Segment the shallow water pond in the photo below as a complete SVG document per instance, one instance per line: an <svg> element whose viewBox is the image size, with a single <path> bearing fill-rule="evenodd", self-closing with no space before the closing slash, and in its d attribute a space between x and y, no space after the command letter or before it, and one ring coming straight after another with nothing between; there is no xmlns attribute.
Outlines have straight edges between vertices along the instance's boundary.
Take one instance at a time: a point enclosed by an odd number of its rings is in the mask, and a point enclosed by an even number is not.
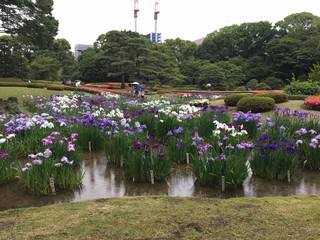
<svg viewBox="0 0 320 240"><path fill-rule="evenodd" d="M92 153L85 152L83 155L82 169L85 172L82 189L71 192L59 192L55 195L45 196L37 196L28 194L23 191L21 185L17 182L6 184L0 186L0 210L19 207L40 206L61 203L65 203L102 198L129 196L160 195L171 196L201 197L220 198L243 197L283 196L300 195L311 195L320 194L320 173L313 171L298 171L292 178L290 183L286 182L271 181L255 177L244 182L243 187L238 189L224 192L214 187L206 187L195 184L195 179L191 167L187 165L177 166L172 169L172 173L166 182L152 184L148 183L134 183L127 175L124 169L108 164L104 152Z"/></svg>

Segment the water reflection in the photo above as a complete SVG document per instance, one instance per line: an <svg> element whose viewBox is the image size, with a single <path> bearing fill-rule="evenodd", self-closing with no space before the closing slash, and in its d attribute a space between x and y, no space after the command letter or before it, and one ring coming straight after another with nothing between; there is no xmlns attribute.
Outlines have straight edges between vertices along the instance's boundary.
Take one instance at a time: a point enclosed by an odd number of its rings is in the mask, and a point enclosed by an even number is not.
<svg viewBox="0 0 320 240"><path fill-rule="evenodd" d="M81 166L85 174L82 189L74 191L59 192L55 195L49 196L36 196L25 193L18 182L6 184L0 186L0 209L34 206L40 206L52 204L72 202L102 198L129 196L160 195L175 196L198 197L223 198L238 197L288 196L293 195L314 195L320 193L320 183L319 172L305 171L298 171L292 178L290 183L285 182L271 181L257 177L247 178L242 187L234 190L223 192L214 187L201 186L195 183L195 179L190 166L186 165L174 167L167 182L160 183L156 182L153 186L149 183L134 183L129 177L124 169L108 164L107 160L104 153L87 153L83 153L84 159Z"/></svg>

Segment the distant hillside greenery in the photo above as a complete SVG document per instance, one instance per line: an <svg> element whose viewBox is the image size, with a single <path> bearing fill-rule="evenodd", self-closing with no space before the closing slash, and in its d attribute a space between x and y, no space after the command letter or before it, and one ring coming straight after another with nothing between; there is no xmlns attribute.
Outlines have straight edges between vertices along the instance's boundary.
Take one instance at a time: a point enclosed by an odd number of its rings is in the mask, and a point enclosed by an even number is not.
<svg viewBox="0 0 320 240"><path fill-rule="evenodd" d="M53 81L74 80L79 79L86 83L93 82L119 82L123 83L136 81L146 83L150 86L170 86L193 85L199 88L205 88L211 84L211 89L220 90L228 90L243 89L250 82L249 88L262 90L275 89L282 89L294 79L300 82L319 82L320 68L320 17L307 12L296 13L288 16L274 24L264 21L227 26L208 34L203 40L197 43L180 39L169 39L162 43L154 44L148 39L138 33L130 31L111 31L98 35L93 47L83 51L78 59L74 59L69 42L65 39L54 39L58 32L58 22L52 16L53 2L45 4L38 1L27 0L14 6L6 2L0 4L3 13L0 17L0 29L9 34L0 36L1 59L0 64L0 77L38 80L39 79ZM35 7L39 10L34 11Z"/></svg>

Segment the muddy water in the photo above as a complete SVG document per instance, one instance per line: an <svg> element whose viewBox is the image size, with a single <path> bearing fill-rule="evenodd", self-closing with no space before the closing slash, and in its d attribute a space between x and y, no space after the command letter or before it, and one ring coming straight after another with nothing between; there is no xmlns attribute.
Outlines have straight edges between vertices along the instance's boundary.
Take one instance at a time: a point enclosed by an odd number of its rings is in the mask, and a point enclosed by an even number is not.
<svg viewBox="0 0 320 240"><path fill-rule="evenodd" d="M40 206L52 204L73 202L103 198L130 196L159 195L174 196L201 197L220 198L243 197L283 196L298 195L309 195L320 194L320 172L301 171L297 172L292 178L290 183L285 182L271 181L255 177L245 181L242 188L234 190L223 192L216 188L212 187L206 187L195 184L195 178L190 167L188 165L175 167L167 181L163 183L156 183L152 185L149 183L135 183L129 178L124 170L120 168L116 168L108 163L104 153L84 153L84 160L82 163L82 168L85 173L82 189L71 192L59 192L55 195L45 196L36 196L25 193L20 184L16 182L0 186L0 210L19 207Z"/></svg>

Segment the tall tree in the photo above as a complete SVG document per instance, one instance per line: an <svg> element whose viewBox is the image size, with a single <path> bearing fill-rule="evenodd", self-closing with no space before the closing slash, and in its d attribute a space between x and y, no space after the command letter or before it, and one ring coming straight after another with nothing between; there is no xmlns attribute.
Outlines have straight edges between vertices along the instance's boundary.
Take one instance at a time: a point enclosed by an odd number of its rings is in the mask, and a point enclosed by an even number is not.
<svg viewBox="0 0 320 240"><path fill-rule="evenodd" d="M0 76L3 77L18 77L22 79L26 77L28 75L29 65L28 61L25 56L24 47L24 45L18 42L16 38L6 35L2 36L0 36Z"/></svg>
<svg viewBox="0 0 320 240"><path fill-rule="evenodd" d="M34 1L30 0L20 1L22 0L4 0L0 2L0 20L2 31L9 34L16 35L19 28L22 27L24 22L31 18L32 18L34 10L35 10L35 5Z"/></svg>
<svg viewBox="0 0 320 240"><path fill-rule="evenodd" d="M108 76L111 77L121 77L122 88L124 88L125 80L132 73L134 66L134 61L133 57L129 55L128 48L128 43L130 32L129 34L125 31L119 31L113 30L115 31L110 31L105 34L100 35L97 40L97 42L100 47L103 52L104 50L105 57L110 64L111 68L109 69Z"/></svg>
<svg viewBox="0 0 320 240"><path fill-rule="evenodd" d="M250 57L259 55L260 56L265 54L265 49L268 42L270 40L274 37L275 33L270 22L265 21L262 21L254 23L244 23L240 25L234 25L228 26L207 35L203 42L199 47L199 57L203 59L207 59L212 62L219 61L225 61L230 58L237 57L250 58Z"/></svg>
<svg viewBox="0 0 320 240"><path fill-rule="evenodd" d="M107 80L108 66L109 66L107 60L109 59L105 58L104 52L97 48L91 48L84 50L76 63L76 67L72 77L75 79L80 79L87 82L102 82Z"/></svg>
<svg viewBox="0 0 320 240"><path fill-rule="evenodd" d="M31 76L33 79L40 80L58 80L58 72L60 68L60 65L58 60L54 58L51 57L47 57L43 56L45 57L39 57L32 62L31 65Z"/></svg>
<svg viewBox="0 0 320 240"><path fill-rule="evenodd" d="M284 80L286 79L290 79L294 71L295 67L298 63L296 52L302 45L301 41L291 38L284 38L286 37L278 39L274 39L268 43L267 52L267 61L272 67L273 76L280 78Z"/></svg>
<svg viewBox="0 0 320 240"><path fill-rule="evenodd" d="M210 63L204 65L200 68L199 77L197 83L201 86L205 84L210 83L212 87L213 88L217 90L226 90L228 89L228 85L226 81L226 78L224 73L220 67L214 64Z"/></svg>
<svg viewBox="0 0 320 240"><path fill-rule="evenodd" d="M275 25L275 29L277 29L279 37L285 37L283 36L289 37L303 41L304 41L311 37L319 37L320 33L320 17L319 17L307 12L301 12L303 13L298 13L292 14L284 18L284 20L278 21Z"/></svg>
<svg viewBox="0 0 320 240"><path fill-rule="evenodd" d="M180 71L183 76L185 76L185 84L195 85L199 77L199 73L200 67L204 65L205 64L210 63L207 61L196 59L192 60L188 60L183 62L180 66Z"/></svg>
<svg viewBox="0 0 320 240"><path fill-rule="evenodd" d="M192 60L196 57L195 56L197 50L197 46L196 44L192 42L187 40L183 40L179 38L175 38L177 39L168 39L162 44L168 46L174 54L175 57L178 64L179 65L184 61Z"/></svg>
<svg viewBox="0 0 320 240"><path fill-rule="evenodd" d="M158 68L158 70L157 77L162 85L165 84L176 86L184 83L186 77L181 74L180 69L176 60L175 54L173 50L165 44L155 44L151 46L153 47L153 53L156 58L157 61L152 63Z"/></svg>
<svg viewBox="0 0 320 240"><path fill-rule="evenodd" d="M29 44L33 46L34 50L42 49L48 49L52 47L53 42L54 38L57 34L58 30L58 21L52 16L53 4L53 0L38 0L34 1L30 0L6 0L0 4L1 11L0 20L1 25L5 32L13 36L18 36L19 40L25 44Z"/></svg>
<svg viewBox="0 0 320 240"><path fill-rule="evenodd" d="M225 81L228 87L228 89L232 90L236 88L236 86L242 85L245 79L245 75L241 67L234 64L228 61L222 61L220 62L214 63L214 65L218 66L224 74L225 78Z"/></svg>
<svg viewBox="0 0 320 240"><path fill-rule="evenodd" d="M75 62L74 57L71 51L71 47L69 42L65 39L55 39L52 47L52 51L56 54L56 57L59 61L61 65L62 71L62 77L65 78L70 78L72 74L73 70L74 72Z"/></svg>

